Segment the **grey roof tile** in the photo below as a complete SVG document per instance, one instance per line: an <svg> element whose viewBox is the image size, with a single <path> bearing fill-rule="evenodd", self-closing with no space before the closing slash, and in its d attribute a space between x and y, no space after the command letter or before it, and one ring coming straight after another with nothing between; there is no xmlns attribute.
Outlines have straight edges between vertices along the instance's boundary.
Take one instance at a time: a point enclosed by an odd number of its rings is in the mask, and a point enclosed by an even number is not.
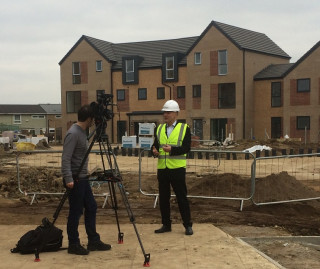
<svg viewBox="0 0 320 269"><path fill-rule="evenodd" d="M290 64L273 64L268 66L254 76L254 80L273 79L278 78L282 78L285 73L295 64L292 63L288 63Z"/></svg>
<svg viewBox="0 0 320 269"><path fill-rule="evenodd" d="M147 41L142 42L126 43L114 44L113 47L117 58L117 62L114 66L113 69L121 68L123 56L130 56L137 55L143 58L143 60L140 65L139 68L150 67L162 67L162 54L164 53L179 52L185 55L190 46L194 43L197 37L187 37L185 38L173 39L169 40ZM186 64L186 57L183 57L178 64Z"/></svg>
<svg viewBox="0 0 320 269"><path fill-rule="evenodd" d="M41 107L45 110L47 114L61 114L61 104L40 104Z"/></svg>
<svg viewBox="0 0 320 269"><path fill-rule="evenodd" d="M13 105L3 104L5 105L0 104L0 114L46 114L46 111L39 105L19 105L11 104Z"/></svg>
<svg viewBox="0 0 320 269"><path fill-rule="evenodd" d="M245 49L261 53L274 55L278 57L290 58L290 56L286 53L269 38L264 34L241 28L218 22L212 21L200 36L164 40L148 41L121 43L117 44L83 35L73 47L69 51L59 63L60 64L68 57L73 50L82 40L86 40L91 46L107 60L113 62L112 69L121 69L122 65L122 57L127 56L139 56L143 59L138 68L143 68L158 67L162 66L162 54L165 53L178 52L184 55L178 64L182 65L186 64L186 55L191 51L211 27L215 27L220 31L234 44L240 49Z"/></svg>
<svg viewBox="0 0 320 269"><path fill-rule="evenodd" d="M190 47L189 51L191 51L202 38L209 30L211 27L215 27L231 41L234 45L243 50L243 49L265 54L273 55L286 58L292 58L286 53L276 44L267 36L265 34L245 29L230 25L214 21L212 21L199 37L197 41Z"/></svg>

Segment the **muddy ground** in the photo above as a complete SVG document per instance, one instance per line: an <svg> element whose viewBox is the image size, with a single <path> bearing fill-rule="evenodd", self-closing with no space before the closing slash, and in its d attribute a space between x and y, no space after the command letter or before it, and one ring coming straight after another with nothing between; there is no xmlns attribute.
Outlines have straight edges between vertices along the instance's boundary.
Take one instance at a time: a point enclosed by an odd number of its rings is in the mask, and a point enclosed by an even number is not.
<svg viewBox="0 0 320 269"><path fill-rule="evenodd" d="M260 237L287 236L320 236L320 201L316 200L272 205L256 206L249 201L245 202L241 212L239 201L190 198L193 223L210 223L216 226L235 237ZM31 197L22 195L18 189L15 171L2 168L0 170L0 224L4 225L17 224L30 224L39 225L44 216L52 219L54 213L59 202L59 196L39 196L34 203L30 205ZM307 244L289 241L282 239L258 240L250 243L286 268L320 268L320 254L318 250L320 244ZM137 178L137 174L133 172L124 172L122 176L130 207L137 223L156 224L161 222L158 206L154 208L155 197L143 195L138 189L136 182L132 178ZM272 182L268 195L272 196L280 191L288 194L288 198L309 196L314 197L320 196L319 188L314 183L307 186L288 174L285 170L281 172L261 178L256 183L256 193L266 195L264 181ZM24 174L23 184L35 186L38 191L45 190L49 192L64 192L60 172L39 168L29 168ZM240 183L244 180L236 174L229 173L221 175L213 180L208 175L198 176L190 172L187 176L188 191L193 194L203 194L203 187L210 183L211 188L218 188L222 183L228 182L232 185L242 186L241 193L247 191L248 185ZM105 208L101 208L104 202L104 197L96 197L99 206L97 220L98 224L111 223L116 224L115 214L109 199ZM318 145L303 145L299 142L283 143L273 141L273 148L280 150L284 148L288 150L292 148L297 152L300 147L317 149ZM131 223L119 191L117 191L119 223ZM181 223L177 205L174 198L172 198L172 223ZM58 224L65 224L68 212L68 207L65 203L57 220ZM237 151L246 148L258 143L250 141L230 146ZM156 179L154 175L145 175L143 180L156 189ZM97 193L108 192L108 183L104 186L93 190ZM2 159L15 157L1 151Z"/></svg>

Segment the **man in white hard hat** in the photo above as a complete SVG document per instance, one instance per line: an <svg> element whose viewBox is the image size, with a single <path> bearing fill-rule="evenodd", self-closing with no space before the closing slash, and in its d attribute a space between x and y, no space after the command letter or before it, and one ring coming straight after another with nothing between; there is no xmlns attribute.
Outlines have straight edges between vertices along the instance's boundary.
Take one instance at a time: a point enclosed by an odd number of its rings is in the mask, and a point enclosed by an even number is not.
<svg viewBox="0 0 320 269"><path fill-rule="evenodd" d="M173 100L168 100L164 105L162 109L163 113L164 124L160 124L157 129L155 142L152 147L153 156L158 157L158 173L157 173L159 188L159 201L162 220L162 228L155 230L155 233L171 232L170 204L171 190L171 185L176 196L186 235L191 235L193 234L189 202L187 198L186 175L186 154L190 151L191 141L191 134L189 126L184 123L178 123L177 120L178 113L180 110L178 103Z"/></svg>

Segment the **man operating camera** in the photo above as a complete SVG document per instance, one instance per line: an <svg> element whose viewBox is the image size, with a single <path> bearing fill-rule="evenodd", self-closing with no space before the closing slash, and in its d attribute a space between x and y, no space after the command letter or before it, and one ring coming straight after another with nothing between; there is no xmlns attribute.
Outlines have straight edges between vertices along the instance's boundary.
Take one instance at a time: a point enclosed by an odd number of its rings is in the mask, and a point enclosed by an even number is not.
<svg viewBox="0 0 320 269"><path fill-rule="evenodd" d="M69 212L67 226L67 230L69 243L68 250L68 254L84 255L88 255L90 251L103 251L110 250L111 246L102 242L100 239L100 235L96 232L96 218L97 204L94 198L88 179L88 157L85 161L81 169L81 165L88 149L88 142L86 132L87 129L91 127L94 121L94 113L92 109L89 105L83 105L78 112L78 121L71 126L65 137L63 146L62 163L62 173L65 186L70 190L68 198L69 200ZM84 211L85 228L88 238L88 242L87 249L80 244L78 228L80 218Z"/></svg>

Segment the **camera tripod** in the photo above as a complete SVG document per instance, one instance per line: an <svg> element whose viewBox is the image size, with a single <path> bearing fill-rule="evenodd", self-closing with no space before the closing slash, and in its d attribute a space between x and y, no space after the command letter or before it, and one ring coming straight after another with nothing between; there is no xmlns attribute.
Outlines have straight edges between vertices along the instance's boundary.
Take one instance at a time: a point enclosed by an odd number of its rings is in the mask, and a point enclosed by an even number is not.
<svg viewBox="0 0 320 269"><path fill-rule="evenodd" d="M112 207L115 213L116 220L118 229L118 243L121 244L123 243L123 238L124 234L121 232L120 227L118 215L118 204L116 195L116 191L115 184L119 190L127 212L129 218L131 223L132 223L144 257L145 258L143 266L148 268L150 265L150 254L146 254L140 237L135 223L135 218L133 213L127 196L126 191L123 185L122 178L116 160L116 158L113 152L107 136L104 132L106 126L106 122L104 118L96 127L96 128L88 137L88 141L93 135L93 138L90 144L82 161L79 169L77 175L73 178L77 178L85 163L89 155L94 144L98 141L101 158L103 170L102 172L95 173L94 177L91 176L84 180L103 182L107 182L110 194L109 193ZM68 197L71 190L67 188L53 216L52 226L57 219L60 212L65 202ZM106 169L106 162L107 162L109 169Z"/></svg>

